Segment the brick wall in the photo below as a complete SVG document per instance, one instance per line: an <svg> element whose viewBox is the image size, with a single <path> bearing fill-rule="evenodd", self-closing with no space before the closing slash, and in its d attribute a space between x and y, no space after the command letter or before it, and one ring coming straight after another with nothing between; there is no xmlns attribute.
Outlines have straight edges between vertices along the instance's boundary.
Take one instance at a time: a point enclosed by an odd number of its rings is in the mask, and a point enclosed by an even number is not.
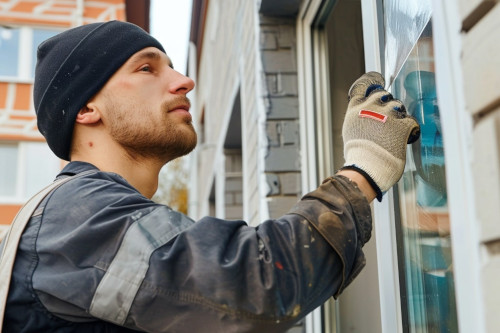
<svg viewBox="0 0 500 333"><path fill-rule="evenodd" d="M198 171L200 182L197 193L199 202L206 202L214 178L206 176L215 174L217 158L223 152L218 146L228 131L227 125L228 115L232 108L236 94L241 92L242 140L242 162L244 166L243 183L246 192L244 216L252 226L262 222L261 216L276 217L284 213L294 205L300 192L300 164L297 79L297 66L295 44L295 19L259 17L254 2L239 3L227 0L210 2L207 15L207 21L198 76L197 106L204 110L204 141L199 148L199 162ZM267 202L269 212L262 213L262 200ZM261 178L267 183L267 189L261 190L262 184ZM259 35L255 35L255 24L259 24Z"/></svg>
<svg viewBox="0 0 500 333"><path fill-rule="evenodd" d="M266 121L267 151L265 158L265 170L268 189L267 194L270 217L278 217L288 211L296 202L301 192L300 179L300 152L298 112L297 64L295 42L296 38L295 27L295 19L279 18L260 16L260 46L264 79L264 102L266 110Z"/></svg>
<svg viewBox="0 0 500 333"><path fill-rule="evenodd" d="M89 23L116 19L121 20L125 20L125 0L105 0L81 1L82 7L79 6L79 1L75 1L56 0L52 1L42 0L9 0L5 1L0 1L0 21L23 25L25 24L64 27L68 27L83 23Z"/></svg>
<svg viewBox="0 0 500 333"><path fill-rule="evenodd" d="M225 163L224 185L225 218L243 218L252 226L263 222L263 217L278 217L290 209L296 202L301 192L300 179L300 152L298 110L297 65L295 45L296 36L294 19L259 16L259 1L214 0L209 2L203 41L200 61L195 95L198 112L204 111L204 140L198 148L198 182L196 192L201 214L209 212L209 199L215 175L220 174L218 167L222 156ZM241 102L241 129L242 149L230 151L222 149L229 130L228 123L238 94ZM303 332L303 325L299 325L290 332Z"/></svg>
<svg viewBox="0 0 500 333"><path fill-rule="evenodd" d="M225 196L224 200L225 208L225 219L236 219L241 220L243 216L243 190L242 167L242 155L240 149L228 150L230 149L224 149L225 159Z"/></svg>

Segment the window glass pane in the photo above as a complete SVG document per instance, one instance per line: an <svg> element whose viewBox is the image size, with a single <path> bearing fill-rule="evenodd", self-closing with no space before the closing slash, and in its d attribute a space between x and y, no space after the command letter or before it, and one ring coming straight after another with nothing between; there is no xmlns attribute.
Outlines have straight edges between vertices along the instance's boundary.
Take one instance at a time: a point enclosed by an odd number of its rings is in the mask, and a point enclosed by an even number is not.
<svg viewBox="0 0 500 333"><path fill-rule="evenodd" d="M0 143L0 196L16 196L16 190L17 168L17 162L18 146L15 144L6 144Z"/></svg>
<svg viewBox="0 0 500 333"><path fill-rule="evenodd" d="M12 29L0 27L0 76L14 76L14 77L18 75L19 42L20 30L18 29Z"/></svg>
<svg viewBox="0 0 500 333"><path fill-rule="evenodd" d="M44 29L34 29L33 32L32 56L32 67L31 76L34 77L36 63L37 57L37 50L39 45L45 40L57 34L59 31L50 30Z"/></svg>
<svg viewBox="0 0 500 333"><path fill-rule="evenodd" d="M346 94L353 82L365 72L362 9L362 1L357 0L341 1L322 1L322 6L318 11L313 24L312 43L314 78L313 84L316 122L318 181L330 175L333 170L338 170L344 163L342 129L343 121L348 103ZM377 283L376 254L374 242L369 242L364 248L366 256L367 265L358 279L356 287L346 289L337 301L331 301L324 305L323 320L325 332L364 332L377 333L382 332L380 317L380 300L378 288L374 287ZM359 312L371 314L360 319Z"/></svg>
<svg viewBox="0 0 500 333"><path fill-rule="evenodd" d="M415 144L408 146L406 169L397 189L400 210L399 212L398 241L402 250L398 254L404 267L400 268L402 276L402 301L407 317L404 323L409 332L457 332L457 323L452 262L449 212L448 212L444 153L438 101L436 96L435 73L432 40L432 23L428 23L396 78L393 84L393 95L404 102L410 115L416 118L421 127L421 137ZM405 38L405 34L401 34L400 38Z"/></svg>
<svg viewBox="0 0 500 333"><path fill-rule="evenodd" d="M35 194L44 187L52 182L57 175L60 169L60 160L51 152L46 143L34 143L30 142L23 144L24 149L25 173L24 190L23 197L28 198Z"/></svg>
<svg viewBox="0 0 500 333"><path fill-rule="evenodd" d="M353 82L365 72L363 40L362 28L361 5L361 1L342 1L336 2L331 14L328 16L323 29L326 41L326 50L328 65L321 64L319 70L322 71L328 68L328 85L330 89L328 93L328 99L330 103L331 117L332 144L333 160L334 165L329 171L334 170L338 170L344 163L342 129L343 121L348 103L346 94ZM323 135L318 140L324 140Z"/></svg>

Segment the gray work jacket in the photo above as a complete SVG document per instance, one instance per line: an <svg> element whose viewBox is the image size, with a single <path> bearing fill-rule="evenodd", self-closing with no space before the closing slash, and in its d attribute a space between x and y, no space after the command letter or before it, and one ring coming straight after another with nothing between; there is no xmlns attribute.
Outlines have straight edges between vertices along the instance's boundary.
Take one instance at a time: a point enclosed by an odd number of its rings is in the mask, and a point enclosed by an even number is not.
<svg viewBox="0 0 500 333"><path fill-rule="evenodd" d="M4 322L5 332L123 332L129 329L152 332L283 332L333 295L337 297L360 271L365 261L361 248L371 235L371 214L369 204L354 183L341 176L329 177L318 189L304 196L289 213L277 219L266 221L256 227L250 227L243 221L232 221L206 217L196 222L166 206L158 204L145 197L117 174L100 171L68 182L48 195L35 212L22 236L14 268ZM89 163L71 162L59 175L71 175L96 168Z"/></svg>

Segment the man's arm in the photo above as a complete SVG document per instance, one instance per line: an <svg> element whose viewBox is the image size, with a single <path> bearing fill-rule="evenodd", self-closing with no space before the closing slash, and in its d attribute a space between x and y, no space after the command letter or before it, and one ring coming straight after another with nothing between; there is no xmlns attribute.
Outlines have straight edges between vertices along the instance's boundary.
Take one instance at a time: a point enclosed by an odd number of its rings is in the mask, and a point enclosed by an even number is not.
<svg viewBox="0 0 500 333"><path fill-rule="evenodd" d="M37 266L34 276L38 295L46 295L43 303L53 313L64 318L82 316L82 320L98 318L138 330L191 332L202 329L206 331L245 331L275 332L284 330L333 295L337 297L362 269L364 262L362 247L371 236L371 211L368 203L388 190L400 177L404 168L406 144L416 125L401 107L401 102L393 101L383 89L380 75L366 74L352 86L344 130L346 165L334 176L327 179L315 190L305 195L288 214L278 219L266 221L253 229L241 221L226 221L208 217L192 225L183 223L185 219L180 214L154 204L131 190L111 175L101 174L102 178L76 188L64 187L52 194L53 205L47 204L39 234L38 250L41 264ZM87 204L61 211L61 204L69 198ZM362 110L372 111L385 118L384 122L366 117ZM63 286L57 283L63 273L72 280ZM74 293L77 284L85 292Z"/></svg>
<svg viewBox="0 0 500 333"><path fill-rule="evenodd" d="M369 203L371 202L375 199L376 195L375 189L371 186L368 180L362 175L358 172L353 170L345 169L337 172L337 175L341 175L348 178L352 181L357 184L358 187L364 195Z"/></svg>
<svg viewBox="0 0 500 333"><path fill-rule="evenodd" d="M365 197L355 184L342 176L330 177L316 190L308 194L287 214L278 219L266 221L256 227L250 227L242 221L230 221L207 217L193 224L187 222L184 216L147 200L112 175L100 173L92 179L85 178L55 191L46 206L38 235L38 256L40 260L33 275L34 290L47 310L65 320L88 321L97 318L136 330L162 332L193 332L197 331L218 332L245 331L274 332L284 331L333 295L337 297L360 271L365 263L361 248L370 236L371 228L370 208ZM87 204L62 210L61 204L69 198Z"/></svg>

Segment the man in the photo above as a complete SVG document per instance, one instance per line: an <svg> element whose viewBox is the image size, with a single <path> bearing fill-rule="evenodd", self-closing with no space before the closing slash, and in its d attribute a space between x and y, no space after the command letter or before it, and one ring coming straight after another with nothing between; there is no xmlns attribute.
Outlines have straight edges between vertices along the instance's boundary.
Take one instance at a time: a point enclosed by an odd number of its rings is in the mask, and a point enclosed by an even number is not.
<svg viewBox="0 0 500 333"><path fill-rule="evenodd" d="M383 194L400 178L404 168L406 143L418 139L418 124L405 113L403 105L384 90L381 74L369 73L355 82L349 93L350 102L344 126L346 166L314 191L308 194L286 215L253 228L240 221L227 221L206 217L196 223L185 216L150 200L157 188L159 171L164 164L191 151L197 144L186 94L194 88L194 81L174 71L162 46L140 28L128 23L114 21L85 25L64 32L40 44L34 86L34 99L39 128L53 152L60 158L71 161L58 177L90 172L67 182L47 196L33 215L21 238L9 291L4 323L7 332L119 332L136 330L154 332L283 332L333 295L338 296L364 266L363 244L371 237L371 216L369 202Z"/></svg>

